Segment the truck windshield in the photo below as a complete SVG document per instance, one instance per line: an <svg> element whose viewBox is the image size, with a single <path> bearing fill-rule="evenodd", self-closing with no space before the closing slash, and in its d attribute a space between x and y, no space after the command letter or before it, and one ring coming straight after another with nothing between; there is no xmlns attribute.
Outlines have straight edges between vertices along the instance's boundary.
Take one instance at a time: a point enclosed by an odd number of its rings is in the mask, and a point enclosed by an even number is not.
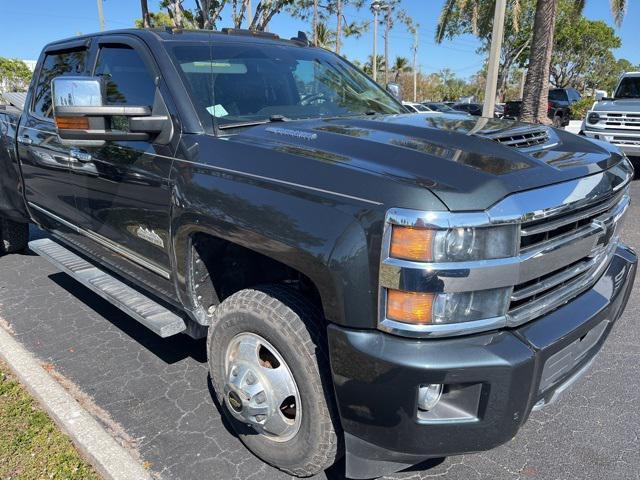
<svg viewBox="0 0 640 480"><path fill-rule="evenodd" d="M624 77L621 81L615 93L614 98L640 98L640 77Z"/></svg>
<svg viewBox="0 0 640 480"><path fill-rule="evenodd" d="M295 46L251 43L225 43L213 46L207 43L191 44L176 42L175 46L169 48L201 118L209 124L214 116L220 129L232 128L279 120L373 114L389 114L404 113L404 108L390 95L360 71L333 54L319 49Z"/></svg>

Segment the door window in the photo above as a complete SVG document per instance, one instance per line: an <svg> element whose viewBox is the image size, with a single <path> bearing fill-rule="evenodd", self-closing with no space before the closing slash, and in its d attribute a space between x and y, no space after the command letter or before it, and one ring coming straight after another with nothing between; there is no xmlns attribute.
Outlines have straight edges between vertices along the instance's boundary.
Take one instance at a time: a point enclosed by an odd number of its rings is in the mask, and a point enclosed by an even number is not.
<svg viewBox="0 0 640 480"><path fill-rule="evenodd" d="M49 54L46 55L41 68L37 83L35 85L35 91L32 112L40 117L53 118L53 109L51 91L51 81L56 77L61 76L80 75L84 74L86 57L87 53L86 48L81 50L69 51L61 53Z"/></svg>
<svg viewBox="0 0 640 480"><path fill-rule="evenodd" d="M118 105L125 104L152 107L155 93L155 81L138 52L130 47L122 45L123 46L106 46L101 48L99 54L95 72L96 76L106 77L106 105Z"/></svg>

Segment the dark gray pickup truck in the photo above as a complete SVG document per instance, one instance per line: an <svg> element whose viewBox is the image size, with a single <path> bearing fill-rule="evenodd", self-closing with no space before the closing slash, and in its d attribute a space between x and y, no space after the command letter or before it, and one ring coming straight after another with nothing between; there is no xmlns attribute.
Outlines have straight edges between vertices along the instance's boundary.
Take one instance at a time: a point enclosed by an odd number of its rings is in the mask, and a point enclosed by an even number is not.
<svg viewBox="0 0 640 480"><path fill-rule="evenodd" d="M407 113L395 99L348 62L325 50L310 47L304 36L284 41L273 35L227 30L221 32L125 30L72 38L47 45L39 60L23 111L0 109L0 208L3 248L8 252L26 248L28 222L34 222L51 234L28 245L35 251L162 337L183 334L206 338L211 379L222 410L246 446L264 461L296 476L314 475L345 455L347 477L367 478L394 472L425 459L486 450L512 439L532 411L551 403L591 365L626 304L635 275L637 256L619 240L619 227L630 200L628 186L634 170L615 146L547 127L493 119Z"/></svg>

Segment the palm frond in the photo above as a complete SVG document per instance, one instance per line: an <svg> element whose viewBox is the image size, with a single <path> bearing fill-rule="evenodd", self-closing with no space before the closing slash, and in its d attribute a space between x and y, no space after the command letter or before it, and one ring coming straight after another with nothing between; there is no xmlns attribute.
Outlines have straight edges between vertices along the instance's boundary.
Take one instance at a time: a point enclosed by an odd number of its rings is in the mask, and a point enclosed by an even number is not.
<svg viewBox="0 0 640 480"><path fill-rule="evenodd" d="M611 10L616 26L620 27L624 18L627 8L628 4L627 0L610 0L610 6Z"/></svg>
<svg viewBox="0 0 640 480"><path fill-rule="evenodd" d="M435 40L437 44L442 42L452 14L458 0L446 0L441 12L436 30Z"/></svg>

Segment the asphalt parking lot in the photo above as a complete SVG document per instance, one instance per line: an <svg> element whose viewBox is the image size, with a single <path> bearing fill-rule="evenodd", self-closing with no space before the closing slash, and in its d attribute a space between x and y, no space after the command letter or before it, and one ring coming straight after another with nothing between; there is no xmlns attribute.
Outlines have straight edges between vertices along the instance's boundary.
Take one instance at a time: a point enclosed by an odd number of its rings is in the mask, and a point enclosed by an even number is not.
<svg viewBox="0 0 640 480"><path fill-rule="evenodd" d="M186 335L162 340L36 255L22 254L0 258L0 314L20 341L52 369L62 374L86 394L122 429L120 436L130 437L152 472L162 479L255 479L266 480L290 478L253 457L226 427L213 400L206 364L204 342L191 340ZM539 478L548 479L640 479L640 326L638 319L640 308L639 282L636 282L628 307L589 374L556 404L534 413L515 439L500 448L488 452L424 464L389 478L414 479L441 477L451 480ZM640 248L640 207L633 202L622 236L635 249ZM315 478L340 479L343 466L339 466ZM632 187L634 201L640 198L640 182L636 181Z"/></svg>

